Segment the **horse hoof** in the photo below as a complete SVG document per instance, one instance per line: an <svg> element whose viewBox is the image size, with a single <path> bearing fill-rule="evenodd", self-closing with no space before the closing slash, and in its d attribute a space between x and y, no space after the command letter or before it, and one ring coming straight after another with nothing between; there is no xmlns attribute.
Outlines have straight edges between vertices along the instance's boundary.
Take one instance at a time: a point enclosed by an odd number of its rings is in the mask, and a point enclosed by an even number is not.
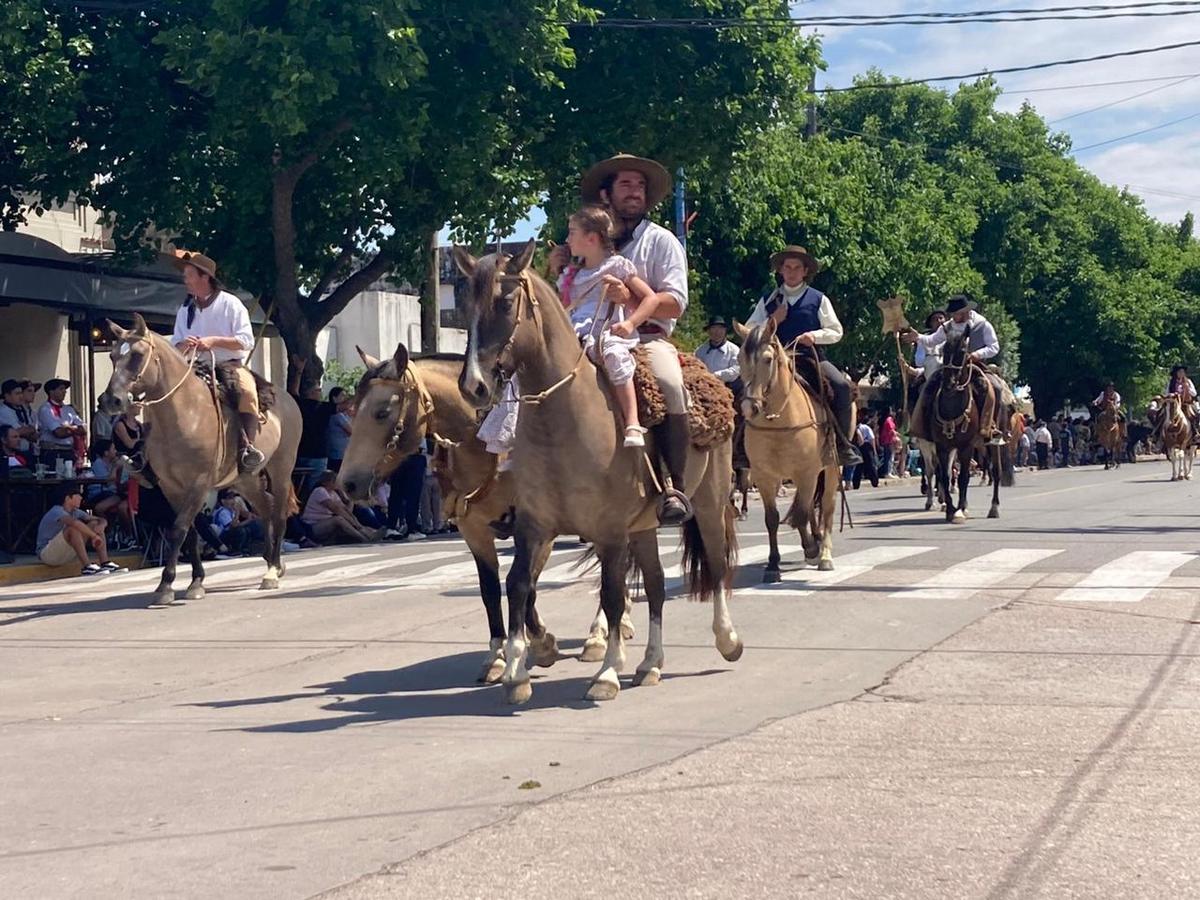
<svg viewBox="0 0 1200 900"><path fill-rule="evenodd" d="M603 660L607 650L607 641L603 639L590 637L585 642L585 643L579 658L582 662L599 662Z"/></svg>
<svg viewBox="0 0 1200 900"><path fill-rule="evenodd" d="M819 571L834 571L834 562L830 559L821 559L818 564L817 567Z"/></svg>
<svg viewBox="0 0 1200 900"><path fill-rule="evenodd" d="M505 667L505 660L501 657L485 665L478 679L479 683L491 685L499 683L502 679Z"/></svg>
<svg viewBox="0 0 1200 900"><path fill-rule="evenodd" d="M632 686L655 686L661 683L661 670L657 667L653 667L645 670L640 669L635 672L632 681Z"/></svg>
<svg viewBox="0 0 1200 900"><path fill-rule="evenodd" d="M185 604L184 599L177 599L173 591L166 591L156 594L150 604L150 608L162 608L170 606L176 606Z"/></svg>
<svg viewBox="0 0 1200 900"><path fill-rule="evenodd" d="M546 668L553 666L560 658L560 654L556 639L551 633L546 632L544 637L540 640L531 641L527 653L527 665Z"/></svg>
<svg viewBox="0 0 1200 900"><path fill-rule="evenodd" d="M591 682L585 696L586 700L597 701L610 701L616 698L620 689L616 674L610 675L601 675Z"/></svg>
<svg viewBox="0 0 1200 900"><path fill-rule="evenodd" d="M763 574L762 583L765 584L773 584L781 582L781 572L777 569L766 569Z"/></svg>
<svg viewBox="0 0 1200 900"><path fill-rule="evenodd" d="M260 583L259 590L273 590L279 588L279 582L277 578L270 578L264 577Z"/></svg>
<svg viewBox="0 0 1200 900"><path fill-rule="evenodd" d="M620 624L620 631L623 639L629 641L633 639L636 632L633 624L627 615L623 615Z"/></svg>
<svg viewBox="0 0 1200 900"><path fill-rule="evenodd" d="M506 702L511 705L518 705L526 703L531 699L532 693L532 686L529 680L519 682L506 684L505 685Z"/></svg>
<svg viewBox="0 0 1200 900"><path fill-rule="evenodd" d="M989 512L986 517L990 519L995 519L1000 517L999 509L994 507L989 510Z"/></svg>
<svg viewBox="0 0 1200 900"><path fill-rule="evenodd" d="M744 646L740 638L732 632L727 642L718 641L717 647L722 656L726 661L735 662L739 660L743 654L744 650Z"/></svg>
<svg viewBox="0 0 1200 900"><path fill-rule="evenodd" d="M185 595L185 600L201 600L207 595L203 586L195 586L193 587L189 587Z"/></svg>

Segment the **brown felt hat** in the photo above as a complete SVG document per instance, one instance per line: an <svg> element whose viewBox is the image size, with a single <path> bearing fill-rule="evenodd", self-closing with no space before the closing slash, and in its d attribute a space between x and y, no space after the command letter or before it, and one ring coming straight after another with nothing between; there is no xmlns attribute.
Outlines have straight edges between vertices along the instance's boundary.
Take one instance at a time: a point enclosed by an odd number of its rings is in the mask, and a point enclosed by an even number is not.
<svg viewBox="0 0 1200 900"><path fill-rule="evenodd" d="M808 252L805 247L794 245L789 245L770 256L770 263L772 271L777 271L785 260L791 258L800 259L805 265L810 276L820 271L821 265L819 261Z"/></svg>
<svg viewBox="0 0 1200 900"><path fill-rule="evenodd" d="M610 176L622 171L637 171L645 176L647 208L652 208L662 201L671 191L672 184L670 175L662 165L649 159L623 153L618 154L595 164L584 173L581 182L581 194L584 201L590 203L599 203L603 201L599 193L604 181Z"/></svg>
<svg viewBox="0 0 1200 900"><path fill-rule="evenodd" d="M204 254L185 251L175 251L170 261L173 266L182 272L188 264L211 277L219 286L220 282L216 274L217 270L217 265L214 260Z"/></svg>

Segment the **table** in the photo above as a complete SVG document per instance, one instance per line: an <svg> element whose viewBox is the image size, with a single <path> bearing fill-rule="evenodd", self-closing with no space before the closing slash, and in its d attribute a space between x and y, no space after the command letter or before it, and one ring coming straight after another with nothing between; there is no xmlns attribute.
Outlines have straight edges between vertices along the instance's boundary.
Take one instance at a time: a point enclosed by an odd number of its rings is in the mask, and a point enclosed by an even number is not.
<svg viewBox="0 0 1200 900"><path fill-rule="evenodd" d="M36 530L41 518L52 504L49 498L65 484L77 484L86 492L89 486L108 484L107 478L85 476L67 479L50 476L25 478L11 477L0 478L0 502L3 506L3 548L13 555L22 552L32 553L36 551ZM23 521L19 524L14 521L14 499L18 500L17 511Z"/></svg>

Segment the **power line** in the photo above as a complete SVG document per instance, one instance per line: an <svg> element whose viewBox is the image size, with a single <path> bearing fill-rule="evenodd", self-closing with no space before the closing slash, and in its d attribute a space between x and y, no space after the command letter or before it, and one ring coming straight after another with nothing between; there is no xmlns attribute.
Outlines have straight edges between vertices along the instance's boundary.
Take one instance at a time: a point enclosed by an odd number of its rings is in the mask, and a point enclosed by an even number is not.
<svg viewBox="0 0 1200 900"><path fill-rule="evenodd" d="M1176 86L1200 76L1192 75L1166 84L1157 86L1123 98L1116 100L1085 110L1078 112L1047 122L1048 125L1052 125L1105 109Z"/></svg>
<svg viewBox="0 0 1200 900"><path fill-rule="evenodd" d="M1182 73L1173 75L1109 81L1081 83L1064 85L1027 88L1023 87L1005 87L1005 94L1025 94L1089 88L1169 81L1175 81L1200 76L1200 73Z"/></svg>
<svg viewBox="0 0 1200 900"><path fill-rule="evenodd" d="M1098 142L1078 148L1073 148L1072 153L1077 154L1088 150L1122 141L1148 133L1160 130L1195 118L1200 117L1200 111L1180 118L1114 138Z"/></svg>
<svg viewBox="0 0 1200 900"><path fill-rule="evenodd" d="M960 81L992 75L1037 70L1067 65L1071 65L1125 57L1144 55L1196 46L1200 46L1199 40L1132 50L1120 51L1088 57L1073 58L1026 65L991 69L956 75L929 77L872 84L860 84L843 87L821 88L815 93L836 93L872 89L893 89L908 86L941 81Z"/></svg>

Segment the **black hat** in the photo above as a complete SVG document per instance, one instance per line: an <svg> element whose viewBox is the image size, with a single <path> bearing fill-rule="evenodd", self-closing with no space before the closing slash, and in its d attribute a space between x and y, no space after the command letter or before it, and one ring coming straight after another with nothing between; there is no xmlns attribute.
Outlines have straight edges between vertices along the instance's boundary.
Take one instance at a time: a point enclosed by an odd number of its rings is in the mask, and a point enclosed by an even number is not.
<svg viewBox="0 0 1200 900"><path fill-rule="evenodd" d="M973 310L977 308L976 303L964 294L951 296L947 302L945 311L948 316L964 309Z"/></svg>
<svg viewBox="0 0 1200 900"><path fill-rule="evenodd" d="M44 386L47 393L56 389L59 387L71 387L71 382L65 379L58 377L53 377L46 382Z"/></svg>
<svg viewBox="0 0 1200 900"><path fill-rule="evenodd" d="M35 382L28 379L22 379L19 383L20 387L23 389L31 388L36 391L42 387L42 383Z"/></svg>
<svg viewBox="0 0 1200 900"><path fill-rule="evenodd" d="M721 316L711 316L705 327L706 330L714 326L720 326L725 328L728 330L730 326L728 322Z"/></svg>
<svg viewBox="0 0 1200 900"><path fill-rule="evenodd" d="M0 385L0 395L6 395L15 390L23 387L21 382L15 379L5 379L2 385Z"/></svg>
<svg viewBox="0 0 1200 900"><path fill-rule="evenodd" d="M925 318L924 323L925 328L931 328L931 321L935 315L940 315L944 318L946 318L946 310L940 309L932 310Z"/></svg>
<svg viewBox="0 0 1200 900"><path fill-rule="evenodd" d="M1187 366L1182 364L1177 364L1172 368L1170 377L1173 379L1180 370L1186 374L1188 371Z"/></svg>

